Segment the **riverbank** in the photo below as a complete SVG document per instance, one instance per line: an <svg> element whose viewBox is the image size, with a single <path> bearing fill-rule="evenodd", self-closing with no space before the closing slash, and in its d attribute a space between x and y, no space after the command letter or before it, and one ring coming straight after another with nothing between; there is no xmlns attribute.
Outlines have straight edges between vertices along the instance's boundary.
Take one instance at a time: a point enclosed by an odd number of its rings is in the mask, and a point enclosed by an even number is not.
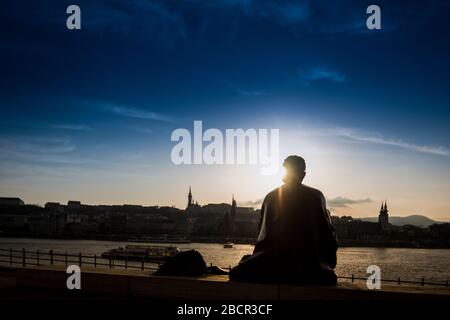
<svg viewBox="0 0 450 320"><path fill-rule="evenodd" d="M378 242L370 241L365 242L350 240L339 240L339 247L349 247L362 248L366 247L371 248L400 248L423 249L450 249L450 241L447 243L422 243L396 240L394 241L382 241ZM0 233L0 239L10 239L14 238L27 239L58 240L76 240L99 241L109 241L136 242L137 239L124 236L114 235L100 235L85 237L86 236L81 237L56 235L51 236L45 235L38 235L10 234ZM228 241L224 238L196 237L189 237L190 243L221 244L222 244ZM245 238L233 238L232 242L236 244L247 245L254 245L257 239ZM149 239L145 241L138 240L138 242L147 243L178 243L175 237L171 242L169 237L167 242L162 241L156 237L154 242ZM182 243L189 243L184 241Z"/></svg>
<svg viewBox="0 0 450 320"><path fill-rule="evenodd" d="M293 285L254 284L229 281L227 276L175 277L154 276L149 271L111 270L102 270L83 267L81 275L81 294L112 295L116 297L139 297L163 299L196 300L356 300L382 300L386 301L399 300L432 300L441 299L450 300L450 288L444 288L383 284L381 290L368 290L364 281L359 282L339 281L337 286L325 287L317 287ZM51 290L58 290L64 293L68 291L66 284L67 276L65 267L61 266L43 267L0 267L0 288L4 290L19 290L39 293Z"/></svg>

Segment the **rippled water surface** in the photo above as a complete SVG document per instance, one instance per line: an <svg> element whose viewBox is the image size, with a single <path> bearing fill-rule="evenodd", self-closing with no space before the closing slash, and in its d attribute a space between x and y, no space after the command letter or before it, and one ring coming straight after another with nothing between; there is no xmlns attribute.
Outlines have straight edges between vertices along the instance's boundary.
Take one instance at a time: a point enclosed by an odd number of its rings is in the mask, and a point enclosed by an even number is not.
<svg viewBox="0 0 450 320"><path fill-rule="evenodd" d="M403 280L419 280L423 277L428 281L443 281L450 280L450 250L442 249L416 249L394 248L339 248L338 253L338 264L336 270L337 275L347 276L354 274L358 276L366 276L366 270L369 265L377 265L382 269L382 279L395 279L399 277ZM90 255L99 255L107 250L134 243L130 242L109 241L71 240L20 239L12 238L0 238L0 248L9 249L8 248L46 251L52 249L56 251L76 254L80 252ZM223 267L234 266L243 255L251 253L253 249L253 245L237 245L233 248L226 249L220 244L191 243L187 244L174 244L183 250L190 249L196 249L203 255L206 262Z"/></svg>

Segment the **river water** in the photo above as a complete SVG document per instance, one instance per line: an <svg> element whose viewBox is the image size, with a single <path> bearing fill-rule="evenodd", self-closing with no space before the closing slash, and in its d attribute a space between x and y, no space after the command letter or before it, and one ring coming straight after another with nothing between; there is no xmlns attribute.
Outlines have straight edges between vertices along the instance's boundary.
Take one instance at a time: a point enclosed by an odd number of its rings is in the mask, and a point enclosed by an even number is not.
<svg viewBox="0 0 450 320"><path fill-rule="evenodd" d="M380 266L383 279L397 279L415 281L419 281L424 277L427 282L444 282L450 279L450 249L420 249L398 248L375 248L347 247L338 249L338 264L335 272L340 276L354 276L367 277L366 269L370 265ZM18 250L24 248L31 251L39 250L43 252L52 249L56 252L67 252L72 255L80 253L88 255L100 254L107 250L130 244L139 244L131 242L109 241L75 240L20 239L16 238L0 238L0 249L7 249L12 248ZM206 262L222 267L235 266L243 255L251 253L254 245L236 245L232 248L224 249L222 244L198 243L190 243L188 244L174 244L183 250L196 249L202 254Z"/></svg>

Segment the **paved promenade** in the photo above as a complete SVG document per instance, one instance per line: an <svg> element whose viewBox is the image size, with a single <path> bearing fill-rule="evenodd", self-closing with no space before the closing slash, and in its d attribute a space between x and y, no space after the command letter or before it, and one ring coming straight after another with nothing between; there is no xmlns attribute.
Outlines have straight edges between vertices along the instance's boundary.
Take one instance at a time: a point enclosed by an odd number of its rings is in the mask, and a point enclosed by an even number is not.
<svg viewBox="0 0 450 320"><path fill-rule="evenodd" d="M382 285L382 290L368 290L364 281L340 281L336 287L315 287L292 285L279 285L257 284L230 282L227 276L177 277L169 277L153 276L150 271L132 270L115 270L87 268L81 268L81 290L68 290L66 286L66 280L68 276L63 266L19 267L6 267L0 267L0 297L10 299L30 296L44 299L49 298L61 298L73 296L91 298L106 298L110 297L127 298L143 298L193 300L358 300L402 300L445 299L450 301L450 288L440 288L391 284Z"/></svg>

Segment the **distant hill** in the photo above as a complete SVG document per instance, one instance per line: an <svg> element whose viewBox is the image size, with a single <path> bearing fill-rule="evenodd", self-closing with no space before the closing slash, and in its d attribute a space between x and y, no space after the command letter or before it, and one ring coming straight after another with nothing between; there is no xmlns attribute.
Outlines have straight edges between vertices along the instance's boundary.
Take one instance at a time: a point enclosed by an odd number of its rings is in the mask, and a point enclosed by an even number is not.
<svg viewBox="0 0 450 320"><path fill-rule="evenodd" d="M397 216L389 216L389 222L393 225L399 226L410 225L421 227L427 227L431 225L436 223L440 223L422 215L412 215L403 217ZM371 222L376 222L378 221L378 217L368 217L366 218L361 218L361 220Z"/></svg>

